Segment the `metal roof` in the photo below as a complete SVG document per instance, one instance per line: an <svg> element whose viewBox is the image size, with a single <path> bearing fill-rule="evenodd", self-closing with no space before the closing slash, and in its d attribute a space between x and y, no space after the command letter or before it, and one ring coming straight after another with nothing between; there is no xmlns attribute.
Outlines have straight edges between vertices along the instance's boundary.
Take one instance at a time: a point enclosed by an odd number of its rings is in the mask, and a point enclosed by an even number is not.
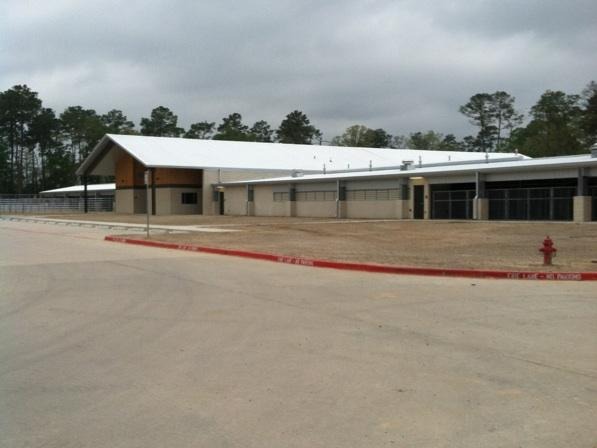
<svg viewBox="0 0 597 448"><path fill-rule="evenodd" d="M42 191L41 190L40 194L58 193L79 193L84 191L84 185L76 185L72 186ZM103 184L89 184L87 187L88 192L101 191L108 191L115 190L115 183L107 183Z"/></svg>
<svg viewBox="0 0 597 448"><path fill-rule="evenodd" d="M353 169L363 169L394 166L398 166L404 161L426 164L476 160L484 156L478 153L458 151L440 151L378 148L362 148L271 143L224 141L106 134L77 170L77 175L93 174L98 162L106 155L106 150L115 144L147 167L178 168L214 168L281 171L301 170L308 172L316 172ZM520 156L513 153L491 153L487 156L492 160Z"/></svg>
<svg viewBox="0 0 597 448"><path fill-rule="evenodd" d="M573 168L579 167L592 167L597 168L597 159L589 154L545 158L512 160L503 162L498 161L437 166L428 166L416 167L406 170L394 169L374 171L365 171L323 174L307 174L300 176L289 176L274 178L228 182L221 185L269 184L276 183L295 183L326 180L332 181L339 180L377 179L385 177L425 177L453 175L474 173L507 172Z"/></svg>

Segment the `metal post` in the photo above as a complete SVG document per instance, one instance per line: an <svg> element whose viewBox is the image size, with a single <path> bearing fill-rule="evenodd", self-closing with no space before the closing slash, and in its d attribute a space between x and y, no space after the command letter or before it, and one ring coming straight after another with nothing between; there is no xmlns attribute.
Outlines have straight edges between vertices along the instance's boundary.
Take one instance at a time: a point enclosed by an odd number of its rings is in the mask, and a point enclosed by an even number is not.
<svg viewBox="0 0 597 448"><path fill-rule="evenodd" d="M577 180L577 187L576 196L583 196L588 195L588 177L586 177L586 172L584 168L580 168L578 169Z"/></svg>
<svg viewBox="0 0 597 448"><path fill-rule="evenodd" d="M84 190L84 213L88 213L88 179L86 175L83 176Z"/></svg>
<svg viewBox="0 0 597 448"><path fill-rule="evenodd" d="M149 177L150 173L147 169L144 174L144 178L146 189L146 235L147 239L149 239L150 233L150 217L149 219L150 213L150 209L151 201L149 193Z"/></svg>

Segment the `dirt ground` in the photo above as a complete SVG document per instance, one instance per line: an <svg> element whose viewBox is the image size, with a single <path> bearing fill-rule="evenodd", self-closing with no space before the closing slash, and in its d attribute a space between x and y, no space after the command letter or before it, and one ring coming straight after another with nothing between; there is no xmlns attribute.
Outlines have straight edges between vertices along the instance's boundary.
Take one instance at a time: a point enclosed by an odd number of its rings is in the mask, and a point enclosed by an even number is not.
<svg viewBox="0 0 597 448"><path fill-rule="evenodd" d="M597 271L597 223L525 222L421 221L328 220L322 219L209 216L166 216L152 218L152 223L166 225L205 225L221 227L238 227L239 232L227 233L204 233L200 232L153 235L153 239L223 248L240 249L303 257L409 266L425 266L434 267L543 270L542 255L538 250L546 234L552 238L558 251L551 270L558 271L576 270ZM88 214L89 220L144 222L144 216L104 214ZM72 219L81 219L81 215L73 215Z"/></svg>

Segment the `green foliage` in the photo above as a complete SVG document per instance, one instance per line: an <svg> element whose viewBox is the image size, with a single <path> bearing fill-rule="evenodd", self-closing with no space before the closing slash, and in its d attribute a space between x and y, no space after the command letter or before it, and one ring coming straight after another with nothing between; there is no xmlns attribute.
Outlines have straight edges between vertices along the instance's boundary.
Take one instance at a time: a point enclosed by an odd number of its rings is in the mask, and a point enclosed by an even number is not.
<svg viewBox="0 0 597 448"><path fill-rule="evenodd" d="M202 139L209 139L213 134L215 126L215 122L202 121L197 123L191 124L190 128L184 135L185 138Z"/></svg>
<svg viewBox="0 0 597 448"><path fill-rule="evenodd" d="M28 167L31 157L30 151L31 143L29 132L32 121L41 108L41 101L37 96L37 92L31 91L27 85L17 85L12 88L0 94L0 133L4 144L8 147L9 181L11 193L22 193L25 188Z"/></svg>
<svg viewBox="0 0 597 448"><path fill-rule="evenodd" d="M592 80L582 93L582 117L580 121L580 126L584 134L583 140L584 140L585 147L589 147L597 143L597 83Z"/></svg>
<svg viewBox="0 0 597 448"><path fill-rule="evenodd" d="M66 145L70 150L76 163L78 163L85 159L106 132L106 128L99 115L92 109L85 109L80 106L70 106L60 116L60 120L62 127L63 136Z"/></svg>
<svg viewBox="0 0 597 448"><path fill-rule="evenodd" d="M134 125L133 121L129 121L122 111L115 109L108 112L100 117L101 121L105 128L106 133L115 134L135 134Z"/></svg>
<svg viewBox="0 0 597 448"><path fill-rule="evenodd" d="M514 104L515 98L503 91L497 91L491 94L487 93L479 93L472 96L466 104L460 107L460 112L469 118L471 123L479 127L479 131L472 145L471 149L484 152L497 151L502 151L505 146L503 132L508 129L510 137L514 128L522 123L523 115L517 112L514 108Z"/></svg>
<svg viewBox="0 0 597 448"><path fill-rule="evenodd" d="M410 134L410 138L408 140L408 147L412 149L427 150L437 150L441 149L441 143L443 139L443 135L430 130L426 132L417 132Z"/></svg>
<svg viewBox="0 0 597 448"><path fill-rule="evenodd" d="M146 136L167 137L179 137L184 133L184 129L177 126L178 117L169 108L162 106L158 106L152 110L150 118L141 118L141 134Z"/></svg>
<svg viewBox="0 0 597 448"><path fill-rule="evenodd" d="M281 123L276 133L278 141L282 143L305 144L312 144L313 141L321 138L321 132L310 124L308 117L302 111L295 110L287 115L285 119Z"/></svg>
<svg viewBox="0 0 597 448"><path fill-rule="evenodd" d="M77 167L68 151L63 147L56 147L48 151L47 158L47 167L48 165L47 176L44 183L44 189L50 189L73 185L76 183L76 177L75 172Z"/></svg>
<svg viewBox="0 0 597 448"><path fill-rule="evenodd" d="M61 134L61 122L56 116L53 110L48 108L42 108L40 112L34 119L31 124L30 135L32 141L37 143L38 147L40 168L39 185L39 190L43 190L48 189L46 180L48 171L52 172L56 169L52 164L48 165L48 157L50 152L62 147ZM34 178L31 183L37 184Z"/></svg>
<svg viewBox="0 0 597 448"><path fill-rule="evenodd" d="M254 141L259 142L273 142L273 136L274 132L266 121L261 120L254 123L250 130L250 133L253 137Z"/></svg>
<svg viewBox="0 0 597 448"><path fill-rule="evenodd" d="M363 125L355 125L348 127L342 135L334 138L332 141L333 144L338 146L357 147L370 147L370 137L371 129Z"/></svg>
<svg viewBox="0 0 597 448"><path fill-rule="evenodd" d="M579 106L580 96L566 94L560 91L551 91L547 90L531 109L532 120L526 128L516 133L516 142L520 145L519 149L524 154L533 157L541 157L583 153L584 151L581 139L582 135L579 125L582 117L582 112Z"/></svg>
<svg viewBox="0 0 597 448"><path fill-rule="evenodd" d="M438 149L448 151L463 151L463 144L457 140L457 138L452 134L446 134L440 144Z"/></svg>
<svg viewBox="0 0 597 448"><path fill-rule="evenodd" d="M242 117L240 113L233 113L223 119L222 123L217 127L217 134L212 138L215 140L240 141L253 141L254 137L250 134L248 126L242 123Z"/></svg>
<svg viewBox="0 0 597 448"><path fill-rule="evenodd" d="M12 186L10 182L11 175L10 174L11 169L9 161L9 154L7 145L4 142L0 141L0 192L12 192Z"/></svg>

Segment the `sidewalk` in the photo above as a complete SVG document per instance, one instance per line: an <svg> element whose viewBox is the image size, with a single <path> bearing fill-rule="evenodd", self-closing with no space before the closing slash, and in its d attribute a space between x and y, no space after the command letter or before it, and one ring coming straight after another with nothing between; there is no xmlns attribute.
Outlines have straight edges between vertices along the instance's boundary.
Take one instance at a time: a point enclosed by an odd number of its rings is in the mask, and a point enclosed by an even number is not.
<svg viewBox="0 0 597 448"><path fill-rule="evenodd" d="M65 219L47 218L32 216L27 217L7 215L0 215L0 219L12 221L39 222L37 223L58 224L80 226L101 228L131 230L146 230L146 224L140 224L116 222L77 220ZM159 230L169 232L197 232L216 233L237 232L242 231L237 229L228 229L216 228L212 226L188 225L153 225L150 220L150 230Z"/></svg>

